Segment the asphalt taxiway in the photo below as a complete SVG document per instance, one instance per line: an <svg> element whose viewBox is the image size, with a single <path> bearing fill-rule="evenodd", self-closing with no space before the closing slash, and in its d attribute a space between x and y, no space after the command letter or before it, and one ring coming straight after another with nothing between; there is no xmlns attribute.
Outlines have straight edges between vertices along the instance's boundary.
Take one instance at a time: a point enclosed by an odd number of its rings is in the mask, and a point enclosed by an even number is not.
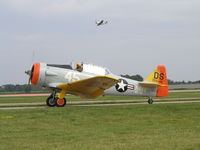
<svg viewBox="0 0 200 150"><path fill-rule="evenodd" d="M114 106L118 106L137 105L143 105L147 104L150 105L146 102L144 102L144 99L140 100L106 100L88 101L69 101L65 107L65 108L72 107L99 107ZM0 104L0 110L8 110L25 109L38 109L49 108L49 107L44 105L47 105L43 102L44 103L4 103ZM200 97L196 97L192 98L174 98L162 99L162 101L158 101L161 99L156 99L153 104L171 104L190 103L200 103ZM140 101L142 102L139 102Z"/></svg>

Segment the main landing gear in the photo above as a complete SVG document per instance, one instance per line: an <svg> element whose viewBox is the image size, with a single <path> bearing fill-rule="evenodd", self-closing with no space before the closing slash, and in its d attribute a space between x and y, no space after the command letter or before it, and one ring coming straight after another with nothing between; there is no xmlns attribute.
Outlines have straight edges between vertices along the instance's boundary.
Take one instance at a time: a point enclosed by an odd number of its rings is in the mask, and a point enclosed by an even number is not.
<svg viewBox="0 0 200 150"><path fill-rule="evenodd" d="M47 98L46 103L49 107L56 107L54 106L60 107L64 107L66 104L66 99L61 97L59 99L59 95L58 97L55 91Z"/></svg>
<svg viewBox="0 0 200 150"><path fill-rule="evenodd" d="M148 102L149 104L153 104L153 99L150 97L149 96Z"/></svg>

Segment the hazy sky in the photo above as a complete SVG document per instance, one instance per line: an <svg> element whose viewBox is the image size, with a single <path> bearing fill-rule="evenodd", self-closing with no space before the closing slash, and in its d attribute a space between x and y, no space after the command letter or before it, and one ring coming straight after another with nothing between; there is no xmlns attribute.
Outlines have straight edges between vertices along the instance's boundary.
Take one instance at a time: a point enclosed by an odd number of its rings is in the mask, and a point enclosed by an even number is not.
<svg viewBox="0 0 200 150"><path fill-rule="evenodd" d="M57 63L62 64L81 61L95 64L107 67L114 73L119 74L128 74L132 75L139 74L146 78L158 64L162 64L166 65L168 72L168 78L175 80L200 80L200 1L198 0L0 0L0 64L1 72L0 85L11 83L16 84L20 84L27 83L28 76L24 74L24 71L31 68L31 64L35 62ZM110 22L106 25L98 27L95 24L95 20L101 20L102 18Z"/></svg>

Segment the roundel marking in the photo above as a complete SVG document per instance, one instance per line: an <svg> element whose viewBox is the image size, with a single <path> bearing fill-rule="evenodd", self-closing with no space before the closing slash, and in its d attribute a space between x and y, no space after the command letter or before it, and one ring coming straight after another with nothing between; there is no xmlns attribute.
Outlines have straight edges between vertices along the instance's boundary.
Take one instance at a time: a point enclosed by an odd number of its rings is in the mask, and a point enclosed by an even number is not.
<svg viewBox="0 0 200 150"><path fill-rule="evenodd" d="M121 81L115 85L116 90L119 92L125 92L128 88L128 82L127 81L123 79L118 79Z"/></svg>

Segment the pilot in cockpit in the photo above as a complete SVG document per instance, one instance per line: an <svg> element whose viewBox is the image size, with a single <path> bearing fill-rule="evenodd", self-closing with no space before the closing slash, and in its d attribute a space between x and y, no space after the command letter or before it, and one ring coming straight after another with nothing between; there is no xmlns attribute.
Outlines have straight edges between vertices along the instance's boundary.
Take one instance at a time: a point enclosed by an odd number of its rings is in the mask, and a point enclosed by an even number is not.
<svg viewBox="0 0 200 150"><path fill-rule="evenodd" d="M82 72L83 68L83 64L81 63L77 63L76 65L76 69L74 69L80 72Z"/></svg>

